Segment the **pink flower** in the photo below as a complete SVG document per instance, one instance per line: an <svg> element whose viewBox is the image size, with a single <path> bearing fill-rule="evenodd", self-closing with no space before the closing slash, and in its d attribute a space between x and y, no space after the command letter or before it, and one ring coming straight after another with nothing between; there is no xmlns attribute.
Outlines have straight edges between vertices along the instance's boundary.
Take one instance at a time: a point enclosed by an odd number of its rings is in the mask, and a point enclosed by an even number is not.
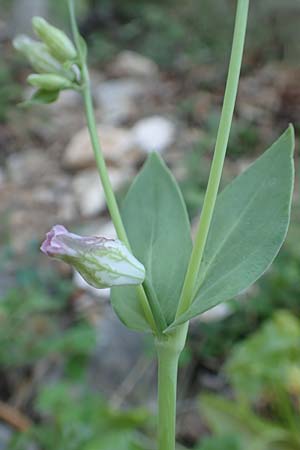
<svg viewBox="0 0 300 450"><path fill-rule="evenodd" d="M64 261L72 265L83 277L88 283L97 288L104 288L119 285L131 285L141 284L145 277L145 270L143 265L131 254L127 248L121 241L102 237L90 236L81 236L71 233L63 225L55 225L47 234L45 241L41 244L41 251L47 255Z"/></svg>

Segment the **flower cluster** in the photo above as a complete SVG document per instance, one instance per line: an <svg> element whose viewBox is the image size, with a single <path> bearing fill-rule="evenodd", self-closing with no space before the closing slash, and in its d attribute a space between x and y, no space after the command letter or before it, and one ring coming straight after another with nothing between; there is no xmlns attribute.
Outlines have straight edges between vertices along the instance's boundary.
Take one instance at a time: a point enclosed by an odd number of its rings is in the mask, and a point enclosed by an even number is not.
<svg viewBox="0 0 300 450"><path fill-rule="evenodd" d="M15 38L13 42L14 47L26 57L36 73L30 75L27 79L28 83L38 89L34 95L33 100L38 98L42 102L48 103L55 100L58 96L60 91L66 89L74 89L78 88L78 69L76 65L78 55L73 43L65 33L57 28L51 25L44 19L40 17L34 17L32 21L33 29L40 41L35 40L25 35L20 35Z"/></svg>

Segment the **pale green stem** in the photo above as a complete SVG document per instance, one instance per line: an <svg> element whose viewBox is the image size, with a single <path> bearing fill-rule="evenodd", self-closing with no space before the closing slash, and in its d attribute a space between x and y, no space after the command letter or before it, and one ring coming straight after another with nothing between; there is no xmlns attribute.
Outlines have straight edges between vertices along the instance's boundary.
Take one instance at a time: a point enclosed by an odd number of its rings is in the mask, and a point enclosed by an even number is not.
<svg viewBox="0 0 300 450"><path fill-rule="evenodd" d="M158 351L158 441L159 443L158 450L175 450L176 412L176 400L177 380L177 376L179 355L171 350L161 347Z"/></svg>
<svg viewBox="0 0 300 450"><path fill-rule="evenodd" d="M189 307L192 301L195 286L207 239L219 188L229 137L237 93L243 53L247 23L249 4L249 0L238 0L231 56L227 81L223 105L212 164L207 188L197 231L194 245L186 275L184 284L176 315L177 318L184 313Z"/></svg>
<svg viewBox="0 0 300 450"><path fill-rule="evenodd" d="M110 214L119 239L123 241L128 247L130 250L130 245L128 239L112 187L109 177L106 165L100 143L98 133L91 94L89 74L85 59L82 53L80 39L75 16L73 0L68 0L70 13L72 30L79 57L81 69L82 81L82 91L85 107L87 123L97 166L104 192L108 209ZM148 322L152 330L157 334L159 333L153 314L143 287L142 285L136 287L140 303L146 319Z"/></svg>
<svg viewBox="0 0 300 450"><path fill-rule="evenodd" d="M188 322L174 330L168 337L156 340L156 346L158 358L158 450L175 450L176 434L176 407L177 385L178 361L185 344L188 327Z"/></svg>

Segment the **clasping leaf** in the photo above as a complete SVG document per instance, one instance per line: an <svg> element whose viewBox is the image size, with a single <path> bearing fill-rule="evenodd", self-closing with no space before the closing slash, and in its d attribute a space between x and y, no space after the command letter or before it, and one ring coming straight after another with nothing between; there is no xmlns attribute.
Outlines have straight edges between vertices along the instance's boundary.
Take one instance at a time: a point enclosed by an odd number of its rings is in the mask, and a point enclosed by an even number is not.
<svg viewBox="0 0 300 450"><path fill-rule="evenodd" d="M258 159L243 173L230 183L218 197L200 271L193 301L189 309L174 322L172 327L184 322L237 295L254 283L268 268L277 254L286 236L289 223L294 179L293 153L294 147L294 133L291 125L282 136Z"/></svg>
<svg viewBox="0 0 300 450"><path fill-rule="evenodd" d="M141 171L131 186L124 203L122 211L122 216L133 253L144 266L146 270L146 279L145 290L150 300L154 316L158 323L165 322L165 329L174 319L191 251L192 243L190 235L190 226L186 209L182 196L174 178L158 154L153 153L149 157ZM148 327L141 310L135 289L130 287L112 288L112 296L111 301L116 312L124 323L131 328L138 330L146 330Z"/></svg>

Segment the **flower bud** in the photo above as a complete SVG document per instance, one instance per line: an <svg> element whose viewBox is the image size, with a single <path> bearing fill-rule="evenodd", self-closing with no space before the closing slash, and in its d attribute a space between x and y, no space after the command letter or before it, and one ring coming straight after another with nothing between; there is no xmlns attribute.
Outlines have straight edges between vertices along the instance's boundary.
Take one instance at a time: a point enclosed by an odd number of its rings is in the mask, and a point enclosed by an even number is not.
<svg viewBox="0 0 300 450"><path fill-rule="evenodd" d="M72 84L69 80L62 76L54 74L32 74L27 77L27 82L33 86L43 90L50 91L66 89L71 88Z"/></svg>
<svg viewBox="0 0 300 450"><path fill-rule="evenodd" d="M44 19L40 17L33 17L32 22L33 28L36 34L47 46L54 57L63 62L75 59L77 55L76 50L72 42L64 32L55 27L51 25Z"/></svg>
<svg viewBox="0 0 300 450"><path fill-rule="evenodd" d="M25 35L19 35L13 40L13 44L15 48L23 54L29 61L32 66L36 72L41 73L64 73L64 70L61 64L50 54L48 49L46 45L42 43L36 41Z"/></svg>
<svg viewBox="0 0 300 450"><path fill-rule="evenodd" d="M36 41L35 41L26 35L19 35L15 37L13 41L13 45L15 49L26 55L30 48L33 43L36 43Z"/></svg>
<svg viewBox="0 0 300 450"><path fill-rule="evenodd" d="M97 288L103 288L120 285L134 285L141 284L145 277L145 270L143 265L129 252L127 248L120 240L108 239L101 237L84 237L71 233L64 227L60 225L56 225L47 234L46 238L41 247L42 252L48 255L62 260L72 265L82 276L88 283Z"/></svg>

